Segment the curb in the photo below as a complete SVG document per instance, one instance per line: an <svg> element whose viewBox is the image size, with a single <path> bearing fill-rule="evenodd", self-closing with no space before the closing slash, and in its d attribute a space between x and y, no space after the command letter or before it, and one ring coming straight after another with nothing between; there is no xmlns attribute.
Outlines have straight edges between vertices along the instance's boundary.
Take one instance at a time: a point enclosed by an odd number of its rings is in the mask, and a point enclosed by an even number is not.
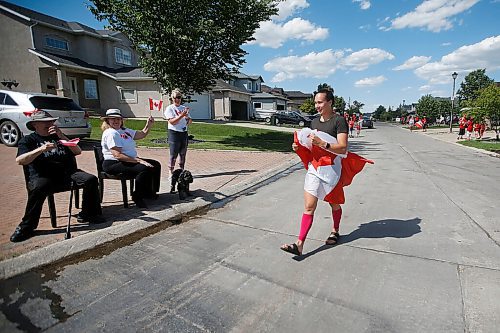
<svg viewBox="0 0 500 333"><path fill-rule="evenodd" d="M457 142L453 142L448 140L444 140L435 135L440 133L424 132L420 132L416 131L415 133L422 135L426 135L436 140L438 140L442 142L446 142L452 144L474 150L477 152L479 152L483 153L492 157L500 158L500 154L486 150L473 147L466 146L461 144ZM399 126L391 124L392 126L399 127Z"/></svg>
<svg viewBox="0 0 500 333"><path fill-rule="evenodd" d="M182 223L197 215L203 214L212 208L219 208L249 191L264 185L268 182L280 177L287 171L300 163L295 159L291 159L244 182L229 186L220 193L214 193L216 200L209 201L202 197L195 198L192 202L178 204L169 209L151 213L139 219L132 219L124 223L81 235L77 237L55 243L10 259L0 262L0 280L5 280L29 271L51 265L63 266L69 263L98 257L108 254L120 247L131 244L143 238L177 224Z"/></svg>
<svg viewBox="0 0 500 333"><path fill-rule="evenodd" d="M458 146L463 147L479 152L483 153L492 157L500 158L500 154L483 149L478 148L469 146L463 145L457 142L447 141L449 140L443 140L436 136L431 134L424 133L420 133L418 134L426 135L436 140L442 141L443 142L447 142Z"/></svg>

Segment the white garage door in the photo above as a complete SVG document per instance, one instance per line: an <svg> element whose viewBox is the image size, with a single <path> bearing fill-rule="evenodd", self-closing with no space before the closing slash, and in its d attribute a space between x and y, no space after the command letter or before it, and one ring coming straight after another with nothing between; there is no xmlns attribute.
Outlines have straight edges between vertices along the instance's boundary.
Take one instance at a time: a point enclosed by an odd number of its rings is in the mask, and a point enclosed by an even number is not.
<svg viewBox="0 0 500 333"><path fill-rule="evenodd" d="M198 119L203 120L212 119L211 115L210 102L209 96L205 94L201 95L193 95L191 98L192 102L183 104L186 106L190 107L190 116L194 119Z"/></svg>

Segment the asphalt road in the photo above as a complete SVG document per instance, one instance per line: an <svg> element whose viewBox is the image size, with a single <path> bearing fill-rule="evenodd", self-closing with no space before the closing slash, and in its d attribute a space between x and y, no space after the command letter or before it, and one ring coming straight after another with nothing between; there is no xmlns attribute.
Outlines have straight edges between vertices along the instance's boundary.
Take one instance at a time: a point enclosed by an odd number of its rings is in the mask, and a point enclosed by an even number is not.
<svg viewBox="0 0 500 333"><path fill-rule="evenodd" d="M207 214L149 236L112 252L91 254L89 258L22 275L2 283L0 307L0 332L45 330L49 332L250 332L497 332L500 325L500 230L499 224L500 170L498 158L388 125L376 124L377 128L362 131L362 137L351 140L351 149L375 161L375 165L368 165L347 189L341 228L342 242L334 247L323 246L331 226L331 216L326 204L320 203L302 257L293 257L279 250L280 243L294 241L298 233L302 206L302 184L305 170L295 169Z"/></svg>

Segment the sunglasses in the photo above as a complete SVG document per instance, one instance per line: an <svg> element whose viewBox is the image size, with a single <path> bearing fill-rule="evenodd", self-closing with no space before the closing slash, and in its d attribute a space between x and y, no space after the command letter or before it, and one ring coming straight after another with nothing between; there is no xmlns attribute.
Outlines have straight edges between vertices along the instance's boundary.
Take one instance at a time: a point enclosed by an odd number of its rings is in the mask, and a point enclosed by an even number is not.
<svg viewBox="0 0 500 333"><path fill-rule="evenodd" d="M174 99L180 99L183 97L181 96L175 96Z"/></svg>

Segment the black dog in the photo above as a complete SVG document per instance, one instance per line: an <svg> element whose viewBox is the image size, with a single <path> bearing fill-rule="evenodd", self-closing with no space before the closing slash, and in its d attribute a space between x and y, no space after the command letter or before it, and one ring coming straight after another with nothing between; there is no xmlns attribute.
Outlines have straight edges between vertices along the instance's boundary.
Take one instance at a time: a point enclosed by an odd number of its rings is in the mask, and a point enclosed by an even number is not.
<svg viewBox="0 0 500 333"><path fill-rule="evenodd" d="M171 188L170 193L175 193L176 185L179 193L179 198L182 200L191 195L189 188L189 184L193 182L193 177L190 171L186 170L178 169L172 173Z"/></svg>

